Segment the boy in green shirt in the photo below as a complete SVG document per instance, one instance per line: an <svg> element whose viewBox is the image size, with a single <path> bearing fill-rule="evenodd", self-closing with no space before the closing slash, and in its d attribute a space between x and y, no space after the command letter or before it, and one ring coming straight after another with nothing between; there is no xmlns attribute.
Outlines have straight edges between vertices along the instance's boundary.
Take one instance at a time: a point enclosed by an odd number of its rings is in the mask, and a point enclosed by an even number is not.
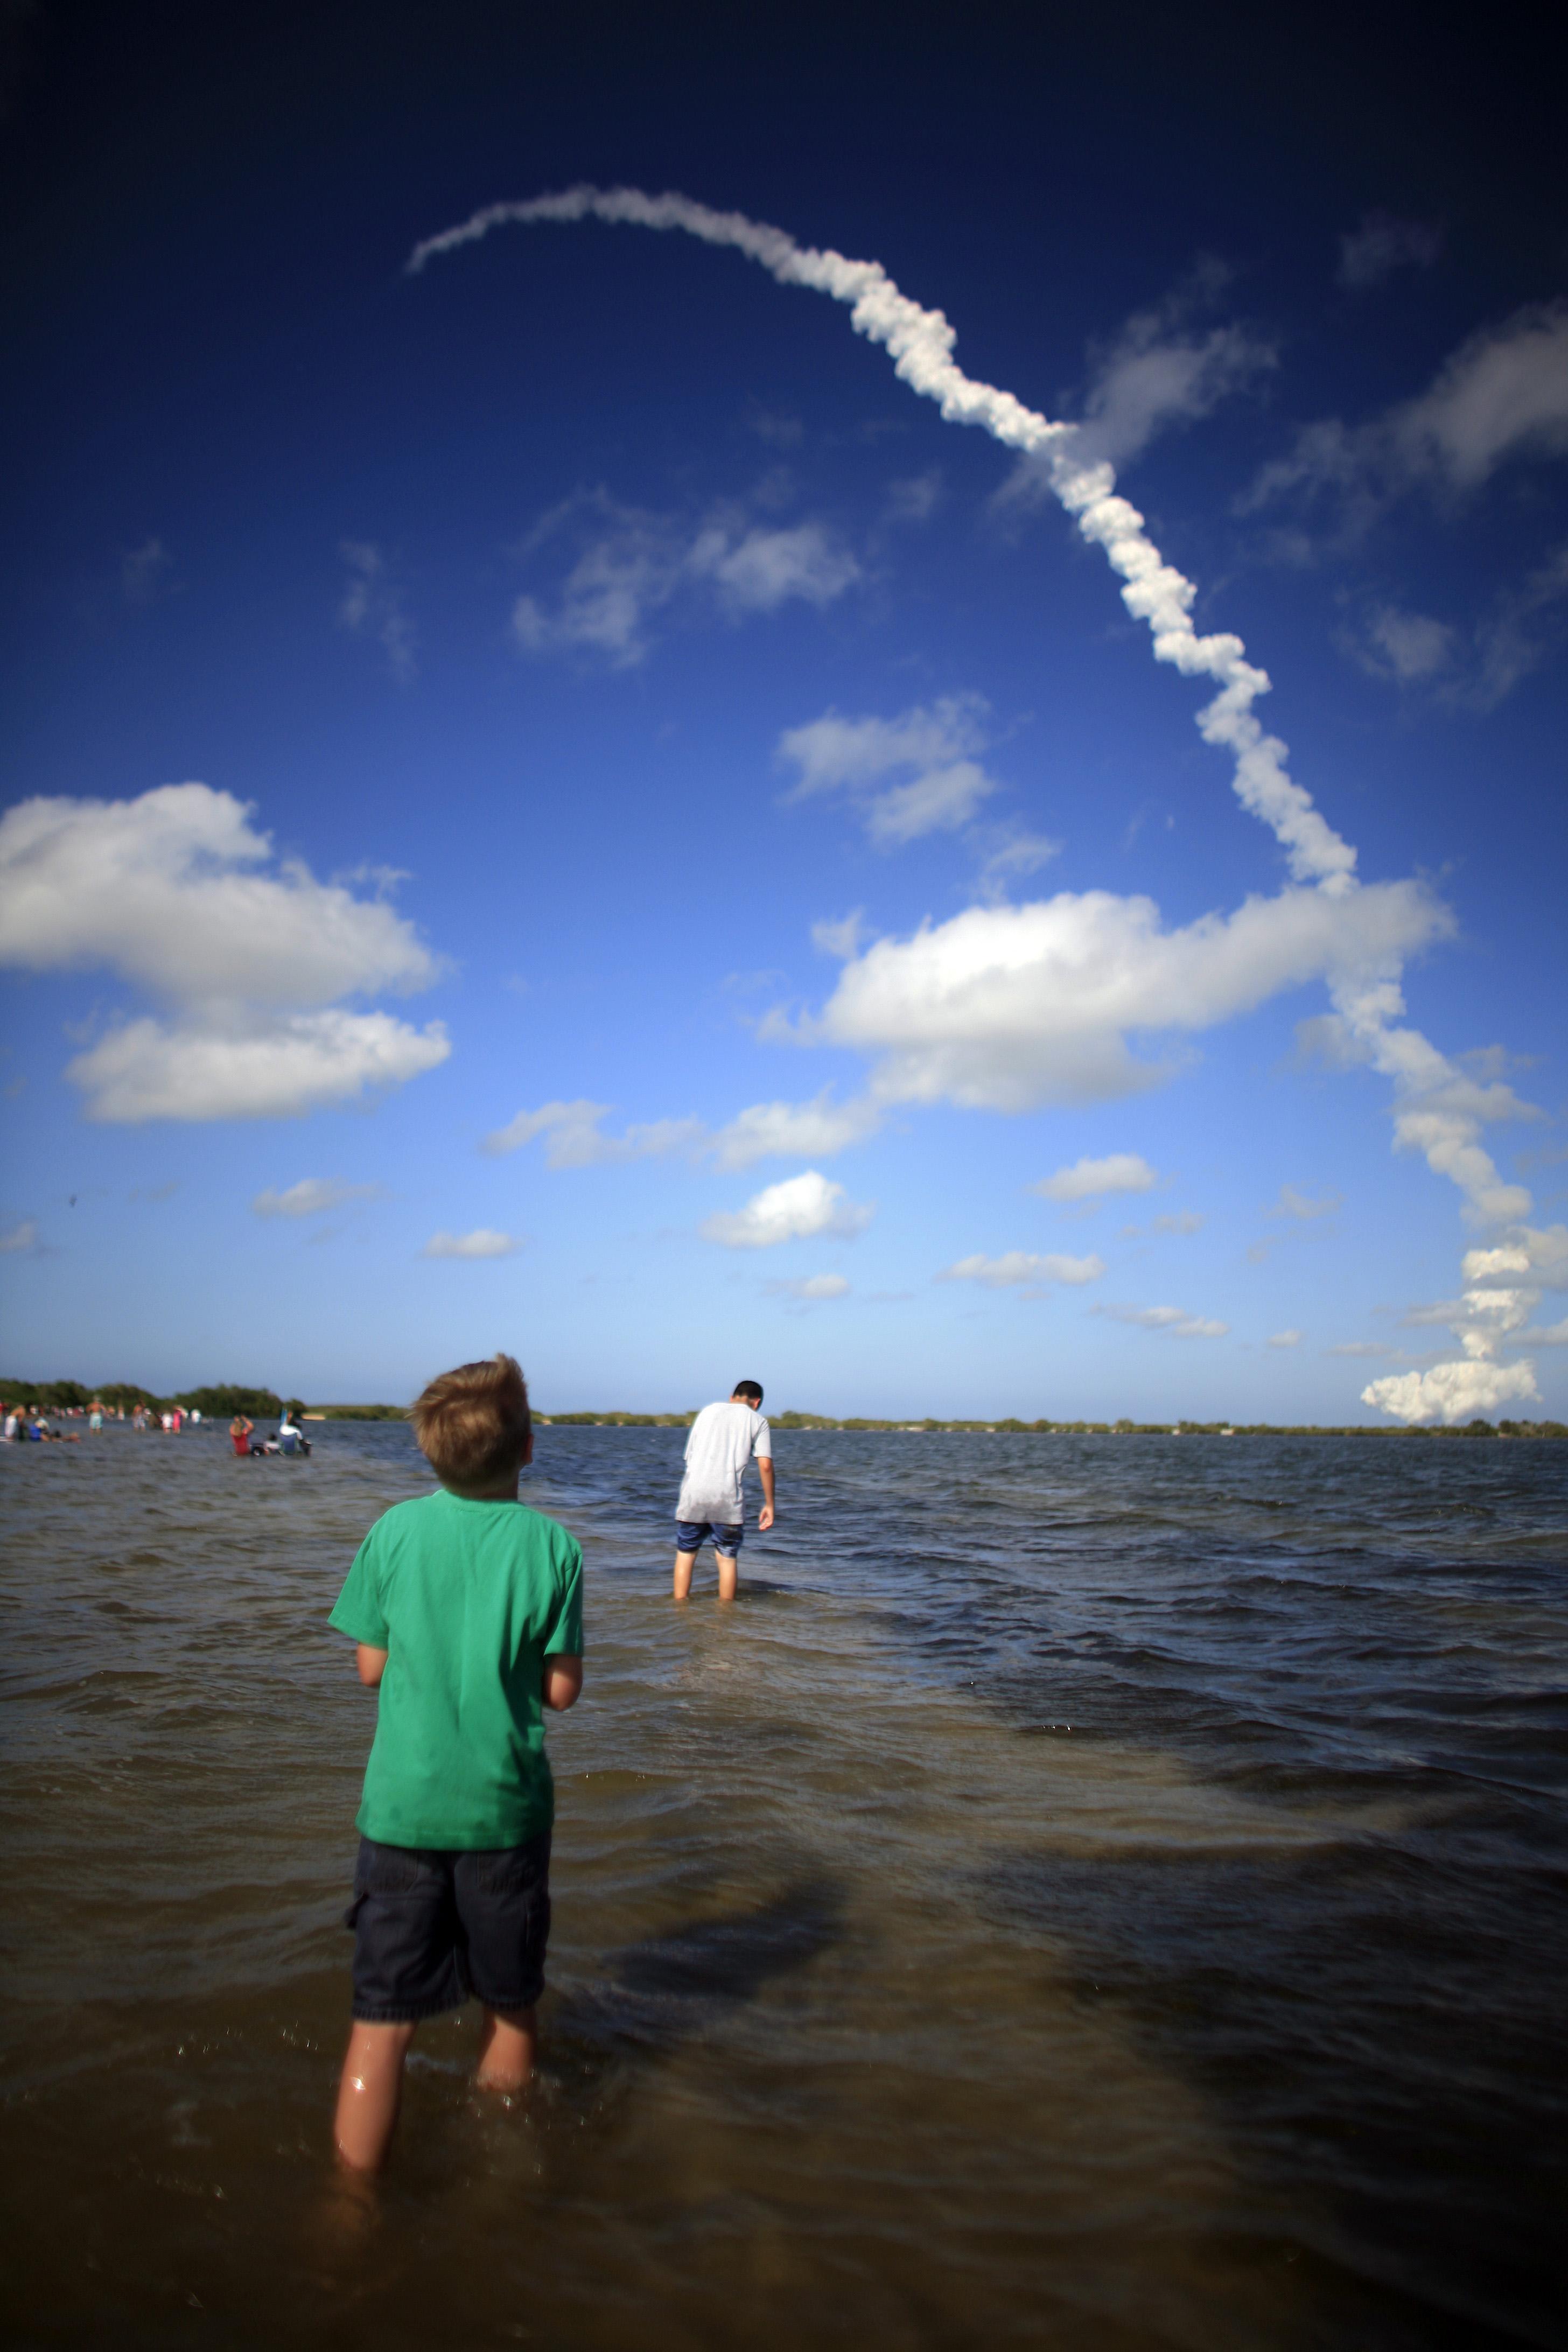
<svg viewBox="0 0 1568 2352"><path fill-rule="evenodd" d="M377 1726L356 1822L363 1835L348 1924L355 1930L353 2026L337 2098L336 2145L350 2168L372 2172L384 2164L396 2122L405 2060L419 2021L478 1996L487 2014L476 2082L501 2091L521 2091L532 2076L550 1913L548 1874L554 1793L543 1740L542 1709L569 1709L582 1690L581 1550L565 1528L518 1502L518 1475L533 1453L528 1391L517 1361L502 1354L438 1376L410 1409L416 1436L441 1483L436 1494L395 1506L375 1523L362 1545L329 1622L356 1642L360 1680L379 1692Z"/></svg>

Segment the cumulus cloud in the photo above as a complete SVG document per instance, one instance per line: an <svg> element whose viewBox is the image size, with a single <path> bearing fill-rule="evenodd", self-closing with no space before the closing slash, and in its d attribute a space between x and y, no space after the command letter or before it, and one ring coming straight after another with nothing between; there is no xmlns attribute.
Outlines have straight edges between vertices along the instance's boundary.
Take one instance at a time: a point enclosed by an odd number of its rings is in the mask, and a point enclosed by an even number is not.
<svg viewBox="0 0 1568 2352"><path fill-rule="evenodd" d="M1342 895L1296 888L1167 930L1152 900L1091 890L1013 907L973 907L940 924L926 923L908 940L880 939L847 962L822 1014L793 1028L775 1014L763 1033L853 1048L876 1057L871 1093L878 1101L951 1102L1005 1111L1113 1098L1157 1083L1166 1068L1134 1049L1144 1041L1184 1038L1250 1011L1289 987L1394 969L1413 951L1451 930L1451 917L1417 882L1368 886Z"/></svg>
<svg viewBox="0 0 1568 2352"><path fill-rule="evenodd" d="M378 1183L350 1183L334 1180L303 1179L285 1190L267 1189L257 1195L251 1203L254 1213L265 1218L301 1218L318 1215L349 1204L384 1197L384 1187Z"/></svg>
<svg viewBox="0 0 1568 2352"><path fill-rule="evenodd" d="M874 1213L871 1206L851 1202L843 1185L831 1181L816 1171L807 1171L762 1190L739 1213L711 1214L700 1228L703 1237L728 1248L771 1248L791 1241L829 1235L850 1238L866 1229Z"/></svg>
<svg viewBox="0 0 1568 2352"><path fill-rule="evenodd" d="M1362 1397L1409 1424L1441 1419L1448 1423L1492 1414L1499 1404L1538 1397L1533 1368L1528 1360L1505 1361L1504 1351L1523 1346L1560 1345L1566 1325L1537 1327L1531 1320L1546 1289L1568 1289L1568 1226L1533 1227L1520 1222L1495 1242L1468 1250L1463 1260L1464 1288L1458 1299L1412 1308L1405 1319L1413 1325L1443 1324L1451 1329L1465 1351L1459 1360L1373 1383Z"/></svg>
<svg viewBox="0 0 1568 2352"><path fill-rule="evenodd" d="M444 1061L450 1048L438 1022L418 1030L383 1013L348 1013L334 999L429 986L441 968L411 925L384 900L360 899L341 885L319 883L300 861L275 863L269 837L253 828L250 809L228 794L196 782L162 787L126 802L36 797L0 818L0 963L42 971L105 968L164 1002L174 1018L138 1017L114 1028L68 1066L93 1118L117 1122L293 1115L408 1078Z"/></svg>
<svg viewBox="0 0 1568 2352"><path fill-rule="evenodd" d="M1526 1363L1509 1365L1467 1360L1436 1366L1429 1370L1386 1376L1370 1383L1362 1392L1362 1400L1409 1426L1440 1420L1449 1427L1476 1418L1491 1418L1501 1405L1539 1398L1539 1391L1531 1367Z"/></svg>
<svg viewBox="0 0 1568 2352"><path fill-rule="evenodd" d="M1104 1305L1092 1311L1122 1323L1182 1339L1225 1337L1230 1328L1226 1322L1192 1314L1184 1309L1168 1306L1140 1307L1129 1305Z"/></svg>
<svg viewBox="0 0 1568 2352"><path fill-rule="evenodd" d="M1157 1173L1140 1154L1118 1153L1097 1159L1086 1157L1037 1182L1031 1189L1047 1198L1063 1203L1101 1199L1111 1193L1132 1193L1149 1191L1158 1181Z"/></svg>
<svg viewBox="0 0 1568 2352"><path fill-rule="evenodd" d="M805 1303L820 1303L835 1301L848 1295L851 1286L847 1278L837 1274L826 1273L810 1276L770 1282L764 1286L769 1295L785 1297Z"/></svg>
<svg viewBox="0 0 1568 2352"><path fill-rule="evenodd" d="M1337 283L1350 290L1363 291L1381 283L1398 268L1408 267L1428 268L1436 263L1442 250L1443 233L1435 224L1396 217L1378 209L1364 214L1358 228L1341 236Z"/></svg>
<svg viewBox="0 0 1568 2352"><path fill-rule="evenodd" d="M1015 1250L992 1258L979 1253L965 1257L936 1276L939 1281L967 1281L990 1288L1017 1287L1026 1295L1037 1295L1053 1285L1082 1286L1103 1277L1106 1264L1096 1255L1079 1257L1057 1254L1038 1255Z"/></svg>
<svg viewBox="0 0 1568 2352"><path fill-rule="evenodd" d="M1303 1336L1300 1328L1289 1328L1268 1337L1267 1344L1271 1348L1285 1349L1300 1345Z"/></svg>
<svg viewBox="0 0 1568 2352"><path fill-rule="evenodd" d="M18 1254L35 1254L39 1246L39 1231L36 1220L27 1217L0 1234L0 1255Z"/></svg>
<svg viewBox="0 0 1568 2352"><path fill-rule="evenodd" d="M778 759L799 771L789 797L796 800L829 792L844 792L857 808L875 845L893 848L931 833L962 829L997 787L974 756L986 748L984 698L970 695L943 698L929 708L916 706L890 720L873 716L848 719L832 711L780 737Z"/></svg>
<svg viewBox="0 0 1568 2352"><path fill-rule="evenodd" d="M490 1260L514 1255L522 1245L520 1240L503 1232L483 1228L478 1228L461 1235L439 1229L426 1243L419 1255L430 1259Z"/></svg>
<svg viewBox="0 0 1568 2352"><path fill-rule="evenodd" d="M88 1117L101 1123L135 1124L158 1118L198 1124L216 1119L295 1117L354 1099L369 1090L398 1086L440 1065L451 1051L443 1024L434 1022L420 1031L384 1013L355 1014L332 1011L273 1018L247 1032L228 1022L219 1028L168 1027L148 1018L127 1022L67 1064L66 1076L84 1092Z"/></svg>
<svg viewBox="0 0 1568 2352"><path fill-rule="evenodd" d="M383 551L374 542L343 541L339 551L348 574L338 609L339 623L353 635L370 638L380 646L390 671L399 684L409 684L417 671L416 631L406 611L404 591L394 576Z"/></svg>
<svg viewBox="0 0 1568 2352"><path fill-rule="evenodd" d="M1479 331L1449 357L1425 392L1356 426L1332 417L1303 428L1291 453L1262 468L1243 505L1253 511L1280 499L1331 497L1341 501L1349 527L1364 527L1394 498L1417 488L1460 496L1479 490L1503 465L1528 457L1552 457L1568 450L1568 301L1527 306L1499 325Z"/></svg>
<svg viewBox="0 0 1568 2352"><path fill-rule="evenodd" d="M746 1168L767 1157L831 1156L876 1132L883 1115L879 1108L864 1097L839 1105L827 1088L805 1104L778 1100L749 1106L718 1130L691 1117L630 1125L618 1135L606 1133L602 1126L612 1107L584 1098L549 1102L533 1110L521 1110L505 1126L486 1136L480 1148L490 1156L503 1156L542 1137L549 1166L570 1169L677 1156L697 1160L709 1158L726 1171Z"/></svg>
<svg viewBox="0 0 1568 2352"><path fill-rule="evenodd" d="M620 504L601 489L565 500L543 519L524 545L525 556L563 537L576 551L552 607L526 593L514 604L511 627L519 644L530 653L574 652L603 656L615 667L635 667L650 651L652 621L684 595L704 589L731 618L774 611L795 600L821 608L845 593L862 575L854 553L824 524L814 520L785 527L756 521L736 506L718 509L700 521Z"/></svg>

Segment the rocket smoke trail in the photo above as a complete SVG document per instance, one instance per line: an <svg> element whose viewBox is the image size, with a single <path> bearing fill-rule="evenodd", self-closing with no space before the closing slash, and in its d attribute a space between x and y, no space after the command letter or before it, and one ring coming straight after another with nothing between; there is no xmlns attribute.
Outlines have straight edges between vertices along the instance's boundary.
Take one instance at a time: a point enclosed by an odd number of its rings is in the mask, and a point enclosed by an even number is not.
<svg viewBox="0 0 1568 2352"><path fill-rule="evenodd" d="M581 186L529 200L494 204L416 247L405 266L409 273L505 226L595 220L681 232L743 254L784 285L805 287L848 306L854 329L889 352L898 375L951 422L976 425L1033 461L1085 539L1100 546L1121 581L1123 604L1150 628L1155 658L1218 688L1196 719L1205 739L1232 754L1237 797L1281 843L1296 886L1309 886L1349 916L1378 897L1357 885L1356 855L1286 771L1287 745L1263 729L1253 708L1271 682L1233 632L1198 635L1190 618L1196 586L1160 555L1133 505L1118 494L1110 464L1079 454L1079 427L1031 410L1009 392L968 377L954 362L955 331L942 310L925 309L904 294L879 263L801 246L784 230L672 194ZM1568 1229L1536 1230L1520 1223L1533 1204L1525 1188L1505 1182L1479 1139L1486 1120L1529 1113L1503 1083L1479 1084L1402 1018L1397 961L1371 949L1327 976L1347 1050L1394 1083L1395 1144L1421 1151L1434 1171L1458 1185L1475 1222L1512 1224L1503 1245L1467 1253L1463 1297L1443 1314L1465 1346L1463 1360L1373 1382L1363 1397L1405 1421L1454 1420L1538 1393L1531 1364L1497 1362L1497 1348L1525 1323L1544 1282L1568 1281Z"/></svg>
<svg viewBox="0 0 1568 2352"><path fill-rule="evenodd" d="M1142 515L1116 493L1113 468L1104 461L1086 462L1073 453L1079 427L1047 419L1007 392L968 377L953 361L955 332L942 310L926 310L903 294L879 264L799 246L785 231L671 194L652 196L635 189L601 190L584 185L556 194L485 207L462 225L419 243L407 261L409 272L507 224L573 223L585 218L686 232L711 245L733 247L762 265L780 284L803 286L851 307L851 326L891 353L897 373L917 393L936 402L945 420L979 426L1005 445L1043 462L1050 486L1086 539L1100 545L1123 582L1122 602L1152 632L1155 657L1186 674L1210 677L1221 689L1197 718L1205 740L1228 749L1235 758L1235 788L1244 805L1270 827L1288 852L1292 875L1334 894L1352 887L1356 853L1323 819L1308 793L1288 777L1285 743L1264 731L1251 706L1271 686L1266 672L1247 661L1242 639L1231 633L1198 636L1189 614L1196 586L1163 560L1144 531Z"/></svg>

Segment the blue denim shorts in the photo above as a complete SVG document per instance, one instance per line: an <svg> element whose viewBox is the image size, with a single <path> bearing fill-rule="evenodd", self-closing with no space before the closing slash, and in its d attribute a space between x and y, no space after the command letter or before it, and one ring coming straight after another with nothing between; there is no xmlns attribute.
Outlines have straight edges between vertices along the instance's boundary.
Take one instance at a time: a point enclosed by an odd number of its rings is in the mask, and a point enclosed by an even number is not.
<svg viewBox="0 0 1568 2352"><path fill-rule="evenodd" d="M720 1525L710 1521L691 1522L677 1520L677 1549L680 1553L695 1555L710 1534L716 1551L731 1558L738 1554L743 1540L743 1524Z"/></svg>
<svg viewBox="0 0 1568 2352"><path fill-rule="evenodd" d="M362 1838L355 1872L353 1899L343 1922L353 1933L353 2016L367 2022L408 2022L460 2006L471 1994L493 2011L510 2011L531 2007L543 1990L543 1966L551 1919L549 1876L551 1833L547 1832L514 1848L470 1851L408 1849Z"/></svg>

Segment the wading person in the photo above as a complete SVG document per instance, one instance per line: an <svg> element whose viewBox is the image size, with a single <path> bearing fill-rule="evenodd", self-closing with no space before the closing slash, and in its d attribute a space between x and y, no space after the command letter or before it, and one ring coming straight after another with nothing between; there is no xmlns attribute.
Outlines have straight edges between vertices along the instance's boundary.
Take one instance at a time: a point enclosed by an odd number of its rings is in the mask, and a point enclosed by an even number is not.
<svg viewBox="0 0 1568 2352"><path fill-rule="evenodd" d="M355 1934L352 2032L339 2087L335 2144L346 2165L368 2172L384 2163L396 2122L405 2060L419 2021L477 1997L486 2011L476 2083L501 2092L521 2092L532 2077L550 1914L549 1866L554 1790L544 1747L543 1709L567 1710L582 1690L581 1550L563 1527L519 1503L518 1474L532 1456L532 1433L526 1383L515 1360L503 1354L436 1378L410 1410L416 1437L441 1484L437 1492L387 1510L363 1541L329 1622L355 1641L360 1680L379 1692L377 1725L357 1820L362 1840L348 1923Z"/></svg>
<svg viewBox="0 0 1568 2352"><path fill-rule="evenodd" d="M676 1507L677 1546L672 1595L679 1602L688 1599L696 1557L704 1540L711 1536L715 1552L721 1601L732 1601L737 1593L739 1553L744 1535L742 1480L748 1462L755 1455L764 1499L756 1523L760 1533L771 1528L774 1518L774 1478L769 1425L761 1412L763 1391L759 1383L745 1380L736 1385L728 1402L711 1403L698 1413L687 1443L683 1480Z"/></svg>

